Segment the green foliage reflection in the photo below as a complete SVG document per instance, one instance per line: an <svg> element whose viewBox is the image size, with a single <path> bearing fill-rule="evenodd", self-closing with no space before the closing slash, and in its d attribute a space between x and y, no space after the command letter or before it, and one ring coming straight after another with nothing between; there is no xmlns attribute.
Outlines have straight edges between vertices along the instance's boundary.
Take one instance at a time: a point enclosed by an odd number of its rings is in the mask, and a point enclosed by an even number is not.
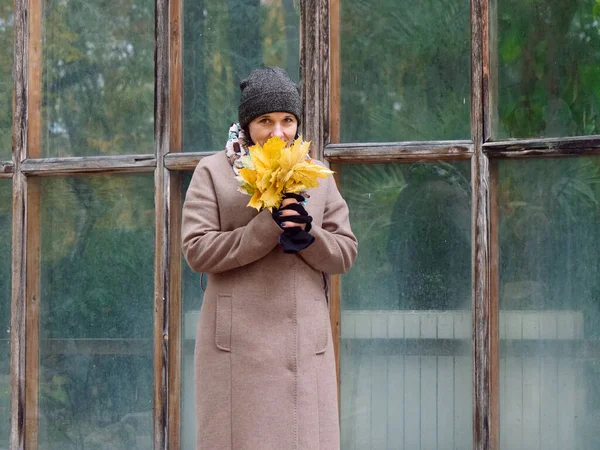
<svg viewBox="0 0 600 450"><path fill-rule="evenodd" d="M10 160L11 156L11 137L12 115L12 76L13 54L13 2L9 0L0 0L0 161L5 160Z"/></svg>
<svg viewBox="0 0 600 450"><path fill-rule="evenodd" d="M201 151L218 150L224 148L229 125L237 120L237 108L239 97L239 83L254 68L265 65L275 65L285 68L293 79L298 80L299 72L299 2L295 0L201 0L185 3L184 50L184 146L186 151Z"/></svg>
<svg viewBox="0 0 600 450"><path fill-rule="evenodd" d="M470 168L469 162L449 163L440 161L406 164L344 166L341 175L341 187L350 209L352 227L359 241L359 253L357 261L342 283L344 309L440 309L470 309L471 237L471 205Z"/></svg>
<svg viewBox="0 0 600 450"><path fill-rule="evenodd" d="M154 49L154 2L147 0L127 0L123 2L74 0L70 1L44 0L43 59L42 152L44 157L153 153Z"/></svg>
<svg viewBox="0 0 600 450"><path fill-rule="evenodd" d="M600 322L600 288L598 255L600 251L600 230L597 225L600 218L600 161L596 158L578 158L544 161L503 161L499 166L500 259L500 300L502 309L571 309L585 312L585 317ZM600 336L600 326L596 326L594 332Z"/></svg>
<svg viewBox="0 0 600 450"><path fill-rule="evenodd" d="M498 17L490 20L497 20L498 38L498 116L494 125L495 138L516 137L543 137L600 134L600 20L598 0L561 0L541 1L505 0L498 3Z"/></svg>
<svg viewBox="0 0 600 450"><path fill-rule="evenodd" d="M470 121L469 2L462 0L451 1L429 0L416 2L392 0L342 0L341 5L341 56L341 142L373 142L421 140L465 139L470 137Z"/></svg>
<svg viewBox="0 0 600 450"><path fill-rule="evenodd" d="M0 448L4 447L8 448L10 389L10 348L9 343L10 331L11 265L12 207L11 195L12 189L11 180L0 180Z"/></svg>
<svg viewBox="0 0 600 450"><path fill-rule="evenodd" d="M564 414L559 421L572 424L560 430L559 437L568 436L571 440L560 448L588 449L599 448L598 419L600 415L600 362L596 350L600 337L600 263L598 257L600 250L600 159L595 157L523 161L509 160L498 162L499 183L498 190L498 203L500 219L499 241L500 311L508 311L504 318L506 337L501 343L500 352L502 370L507 372L500 385L507 411L526 410L526 402L511 394L521 386L527 386L534 400L539 392L550 399L550 412L542 417L542 432L533 420L522 425L530 433L541 433L533 441L547 439L543 423L553 419L552 407ZM563 411L561 398L573 402L575 409L567 403ZM512 419L501 415L501 428ZM526 352L519 351L526 342L528 347ZM516 367L516 377L507 375ZM548 442L556 440L551 433ZM539 403L544 408L545 397ZM569 376L576 381L570 384Z"/></svg>
<svg viewBox="0 0 600 450"><path fill-rule="evenodd" d="M153 179L151 175L105 176L38 179L41 194L40 397L40 447L51 449L139 448L140 442L151 442L153 376L152 355L154 281L154 220Z"/></svg>

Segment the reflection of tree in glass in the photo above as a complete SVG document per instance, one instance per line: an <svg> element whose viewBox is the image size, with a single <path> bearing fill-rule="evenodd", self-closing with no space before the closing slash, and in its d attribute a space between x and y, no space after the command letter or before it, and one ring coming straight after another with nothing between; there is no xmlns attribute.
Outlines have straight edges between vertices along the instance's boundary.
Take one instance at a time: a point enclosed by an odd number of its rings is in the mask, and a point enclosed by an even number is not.
<svg viewBox="0 0 600 450"><path fill-rule="evenodd" d="M350 207L352 226L359 240L360 249L358 259L351 273L343 282L345 309L444 309L469 308L470 301L471 248L470 244L471 200L468 163L423 162L414 164L395 164L345 167L341 174L343 193Z"/></svg>
<svg viewBox="0 0 600 450"><path fill-rule="evenodd" d="M459 166L442 162L413 164L408 171L408 186L398 196L392 216L392 231L389 240L389 257L393 267L399 294L399 309L435 309L444 310L470 307L471 289L470 277L471 269L471 191L468 165Z"/></svg>
<svg viewBox="0 0 600 450"><path fill-rule="evenodd" d="M499 3L497 20L498 36L498 74L490 74L498 77L499 85L498 99L499 119L494 131L498 137L538 137L599 134L600 129L600 8L596 0L536 0L532 1L508 0Z"/></svg>
<svg viewBox="0 0 600 450"><path fill-rule="evenodd" d="M124 2L72 0L68 2L49 0L44 2L43 67L42 148L43 156L74 156L153 153L154 49L154 2L147 0L128 0Z"/></svg>
<svg viewBox="0 0 600 450"><path fill-rule="evenodd" d="M391 0L349 0L341 2L341 58L341 138L343 142L373 142L446 139L464 139L470 136L469 119L470 106L469 85L469 2L464 0L445 1L429 0L414 2Z"/></svg>
<svg viewBox="0 0 600 450"><path fill-rule="evenodd" d="M568 363L579 370L577 385L582 397L581 410L577 419L577 448L598 448L598 425L600 417L600 386L597 381L600 374L600 364L595 351L600 334L600 261L598 257L600 251L600 160L595 157L521 161L502 161L498 163L499 180L500 246L500 310L557 311L569 311L582 318L584 328L574 342L576 350L562 350L559 366ZM571 327L563 320L566 315L558 318L557 328L560 339L565 339L565 331ZM546 356L542 339L539 345L541 360Z"/></svg>
<svg viewBox="0 0 600 450"><path fill-rule="evenodd" d="M239 97L239 83L254 68L265 65L276 65L285 68L293 79L298 79L299 71L299 3L294 0L202 0L185 4L184 47L184 149L191 151L217 150L223 148L227 137L227 130L231 122L237 121L237 108Z"/></svg>
<svg viewBox="0 0 600 450"><path fill-rule="evenodd" d="M12 105L12 69L13 57L12 53L13 49L13 2L9 0L0 0L0 160L10 160L11 156L11 143Z"/></svg>
<svg viewBox="0 0 600 450"><path fill-rule="evenodd" d="M578 158L537 161L504 161L499 164L499 176L500 246L501 308L506 309L573 309L600 312L600 298L593 298L592 294L600 288L597 274L600 269L598 258L600 231L597 225L600 218L600 163L594 158Z"/></svg>
<svg viewBox="0 0 600 450"><path fill-rule="evenodd" d="M12 185L11 180L0 180L0 449L5 445L8 449L10 390L10 349L9 345L11 284L11 235L12 203L11 199Z"/></svg>
<svg viewBox="0 0 600 450"><path fill-rule="evenodd" d="M40 334L42 340L40 354L40 437L46 447L59 449L106 448L92 445L101 436L115 448L138 448L126 445L137 437L145 439L151 434L152 372L154 218L152 176L148 175L107 176L51 178L41 180L41 273Z"/></svg>

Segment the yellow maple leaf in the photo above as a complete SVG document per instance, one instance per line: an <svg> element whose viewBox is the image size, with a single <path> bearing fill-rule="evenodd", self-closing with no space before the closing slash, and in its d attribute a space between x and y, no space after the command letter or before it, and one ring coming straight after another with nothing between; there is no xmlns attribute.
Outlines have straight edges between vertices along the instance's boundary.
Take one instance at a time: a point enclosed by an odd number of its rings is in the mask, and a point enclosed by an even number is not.
<svg viewBox="0 0 600 450"><path fill-rule="evenodd" d="M310 142L304 142L300 136L288 147L285 142L278 137L272 137L263 146L257 145L249 147L250 157L241 158L243 168L239 170L240 192L253 196L247 205L258 210L265 208L271 210L279 207L285 193L298 193L318 186L318 178L325 178L333 172L313 162L308 156Z"/></svg>

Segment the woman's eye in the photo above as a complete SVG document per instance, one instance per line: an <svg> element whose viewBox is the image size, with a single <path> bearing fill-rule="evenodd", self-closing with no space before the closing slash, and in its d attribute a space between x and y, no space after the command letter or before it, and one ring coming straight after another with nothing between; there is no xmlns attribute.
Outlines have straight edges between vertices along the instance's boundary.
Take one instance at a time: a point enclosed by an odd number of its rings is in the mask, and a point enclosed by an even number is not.
<svg viewBox="0 0 600 450"><path fill-rule="evenodd" d="M264 118L260 120L260 123L263 124L267 124L269 123L269 119L265 118Z"/></svg>

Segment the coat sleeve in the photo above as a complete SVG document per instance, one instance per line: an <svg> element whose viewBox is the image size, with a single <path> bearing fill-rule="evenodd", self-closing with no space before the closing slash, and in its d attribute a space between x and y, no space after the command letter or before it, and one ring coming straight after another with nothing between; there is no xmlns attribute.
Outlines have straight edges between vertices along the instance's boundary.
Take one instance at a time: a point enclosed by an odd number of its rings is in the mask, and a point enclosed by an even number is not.
<svg viewBox="0 0 600 450"><path fill-rule="evenodd" d="M298 253L310 266L317 270L330 274L345 273L350 269L357 256L358 242L351 230L349 219L349 213L347 205L337 188L334 180L332 176L328 180L328 190L323 219L321 227L313 225L310 232L315 238L314 244Z"/></svg>
<svg viewBox="0 0 600 450"><path fill-rule="evenodd" d="M253 262L267 255L277 244L282 231L272 218L268 210L262 211L245 226L229 231L222 231L220 226L219 207L212 177L208 168L201 162L196 169L186 195L182 217L182 247L185 258L191 269L197 272L214 273L222 272L243 266Z"/></svg>

